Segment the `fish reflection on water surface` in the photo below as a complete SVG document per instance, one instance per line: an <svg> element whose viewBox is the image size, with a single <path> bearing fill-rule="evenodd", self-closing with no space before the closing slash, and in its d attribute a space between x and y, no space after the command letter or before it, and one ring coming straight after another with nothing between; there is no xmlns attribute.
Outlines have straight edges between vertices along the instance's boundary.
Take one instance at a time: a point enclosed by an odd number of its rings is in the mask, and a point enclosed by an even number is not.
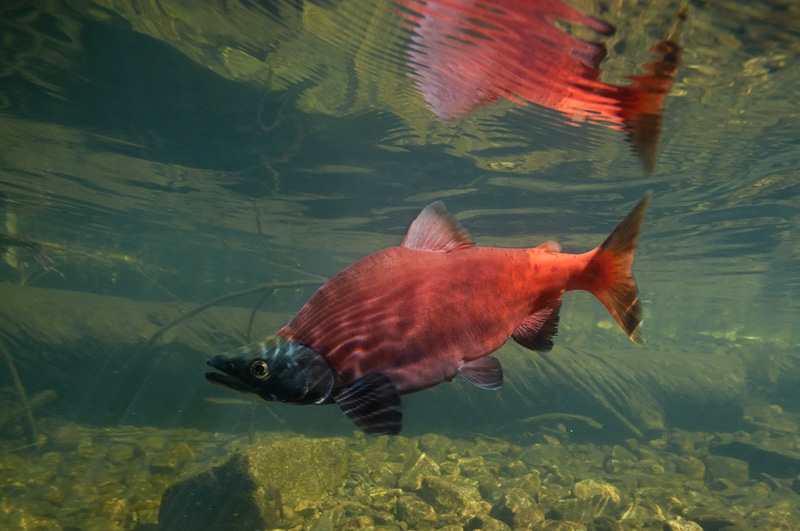
<svg viewBox="0 0 800 531"><path fill-rule="evenodd" d="M686 8L680 11L667 38L654 44L650 49L656 60L641 66L645 73L625 76L631 84L620 86L601 82L601 63L608 55L604 44L581 39L567 32L560 24L573 25L606 37L614 34L616 29L612 24L587 15L558 0L523 2L516 0L426 0L397 0L403 8L400 12L411 24L413 32L409 46L409 65L417 88L430 109L440 119L448 121L462 118L478 108L505 99L521 104L534 103L560 112L573 122L591 121L609 127L625 130L629 141L650 174L655 170L664 103L680 61L681 48L676 41L687 15Z"/></svg>
<svg viewBox="0 0 800 531"><path fill-rule="evenodd" d="M402 245L379 251L351 265L322 286L291 321L272 337L210 358L207 364L221 372L205 373L209 381L268 400L297 404L336 403L358 427L370 434L399 433L402 423L399 395L419 391L452 379L458 374L482 389L498 389L504 381L500 361L489 355L501 347L509 337L530 350L550 351L557 328L563 292L584 289L599 298L633 342L641 344L640 328L642 311L631 267L641 225L650 196L643 197L600 247L582 254L562 254L560 244L550 241L532 249L478 248L469 234L439 201L426 207L411 225Z"/></svg>

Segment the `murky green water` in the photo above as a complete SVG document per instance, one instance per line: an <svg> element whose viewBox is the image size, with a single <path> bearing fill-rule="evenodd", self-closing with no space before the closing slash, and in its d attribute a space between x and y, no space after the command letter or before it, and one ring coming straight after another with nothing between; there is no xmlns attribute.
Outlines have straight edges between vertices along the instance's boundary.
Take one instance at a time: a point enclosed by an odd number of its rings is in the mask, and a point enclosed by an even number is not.
<svg viewBox="0 0 800 531"><path fill-rule="evenodd" d="M292 437L345 439L349 468L330 496L284 500L273 528L500 529L619 529L666 529L665 522L697 522L704 529L797 529L800 483L797 385L800 380L800 106L800 5L793 1L602 2L577 0L570 6L617 28L611 36L590 30L586 19L558 24L556 36L528 51L521 40L493 57L488 35L504 18L503 1L465 14L461 45L473 50L455 77L444 65L453 56L435 2L311 1L235 2L72 0L4 3L0 23L0 334L5 359L0 376L0 526L4 529L142 529L155 526L164 489L255 442ZM597 246L646 191L653 193L634 265L644 307L646 346L632 345L599 302L583 291L566 294L554 351L534 354L510 342L496 354L505 367L506 385L497 393L478 389L460 379L404 398L404 436L364 439L336 406L292 406L251 401L205 382L206 357L279 330L323 282L359 258L401 242L409 224L426 204L442 199L481 246L529 247L557 239L569 253ZM679 44L681 56L658 105L655 168L651 173L624 111L645 82L628 77L650 73L662 42ZM568 98L556 87L544 92L527 76L569 45L586 41L608 54ZM609 508L558 510L557 503L587 498L575 484L593 478L620 490ZM437 90L458 81L498 92L482 98L464 88L456 103L437 100ZM518 517L509 489L521 489L541 512ZM750 468L737 476L712 458L733 457ZM490 57L476 72L463 68ZM582 112L588 93L599 99Z"/></svg>

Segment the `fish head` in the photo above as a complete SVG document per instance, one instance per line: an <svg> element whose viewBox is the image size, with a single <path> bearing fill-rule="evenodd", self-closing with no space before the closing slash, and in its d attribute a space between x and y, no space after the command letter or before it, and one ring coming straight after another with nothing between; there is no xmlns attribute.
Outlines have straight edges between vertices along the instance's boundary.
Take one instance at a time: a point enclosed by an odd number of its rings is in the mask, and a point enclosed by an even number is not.
<svg viewBox="0 0 800 531"><path fill-rule="evenodd" d="M207 364L220 372L208 372L205 376L208 381L248 395L255 394L268 401L277 401L295 404L325 403L329 401L334 382L333 372L322 356L309 348L279 336L274 336L252 344L241 347L232 351L219 354L209 359Z"/></svg>

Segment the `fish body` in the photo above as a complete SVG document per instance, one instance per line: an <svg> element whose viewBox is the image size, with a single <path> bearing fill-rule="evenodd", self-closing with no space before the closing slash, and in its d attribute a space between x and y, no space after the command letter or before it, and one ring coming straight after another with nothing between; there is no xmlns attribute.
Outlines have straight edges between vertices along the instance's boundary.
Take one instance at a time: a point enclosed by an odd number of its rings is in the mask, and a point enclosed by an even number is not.
<svg viewBox="0 0 800 531"><path fill-rule="evenodd" d="M453 252L424 252L395 247L378 252L359 261L330 280L278 334L321 353L342 383L352 382L372 372L381 371L392 380L402 394L424 389L454 377L459 366L499 349L526 318L557 303L568 284L577 282L591 256L560 254L541 249L468 248Z"/></svg>
<svg viewBox="0 0 800 531"><path fill-rule="evenodd" d="M531 350L551 350L557 329L562 296L565 291L583 289L598 297L633 341L641 343L639 328L642 318L638 292L631 270L634 251L649 196L644 197L600 247L583 254L562 253L559 244L550 241L533 249L477 248L470 236L440 202L427 206L412 224L402 246L381 250L351 265L322 286L287 325L269 339L211 358L208 364L222 372L207 373L208 379L240 391L258 394L265 399L296 403L337 403L357 425L369 433L398 433L401 427L400 395L431 387L460 375L481 388L496 389L502 385L502 369L498 360L490 355L511 338Z"/></svg>

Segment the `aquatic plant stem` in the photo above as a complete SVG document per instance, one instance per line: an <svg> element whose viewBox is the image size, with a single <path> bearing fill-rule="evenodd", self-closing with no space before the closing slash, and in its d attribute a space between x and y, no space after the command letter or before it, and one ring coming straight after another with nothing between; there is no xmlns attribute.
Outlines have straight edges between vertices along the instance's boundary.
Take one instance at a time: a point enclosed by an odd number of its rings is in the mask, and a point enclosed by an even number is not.
<svg viewBox="0 0 800 531"><path fill-rule="evenodd" d="M269 297L273 292L275 290L266 290L256 305L252 308L248 322L248 326L246 332L245 339L249 344L251 335L253 323L258 310Z"/></svg>
<svg viewBox="0 0 800 531"><path fill-rule="evenodd" d="M167 323L154 333L142 349L140 353L145 353L150 350L158 339L171 328L211 307L224 301L257 293L261 291L266 291L270 294L274 289L297 287L311 285L318 285L324 282L324 280L299 280L295 281L270 283L234 292L229 293L211 300L198 306Z"/></svg>
<svg viewBox="0 0 800 531"><path fill-rule="evenodd" d="M581 390L589 396L593 398L604 408L615 417L639 439L643 439L643 433L635 426L606 399L601 392L593 388L579 378L573 378L571 383ZM558 365L553 362L545 353L541 353L540 358L552 367L556 372L560 372ZM568 347L564 347L577 355L578 352Z"/></svg>
<svg viewBox="0 0 800 531"><path fill-rule="evenodd" d="M602 429L603 424L589 417L575 414L554 412L529 417L518 421L521 423L541 423L555 420L570 421L578 421L586 424L595 429Z"/></svg>
<svg viewBox="0 0 800 531"><path fill-rule="evenodd" d="M24 387L17 371L11 355L1 337L0 338L0 349L5 359L15 387L20 399L20 401L25 413L27 428L27 437L32 445L37 444L39 439L39 435L33 415L32 407L27 397Z"/></svg>

